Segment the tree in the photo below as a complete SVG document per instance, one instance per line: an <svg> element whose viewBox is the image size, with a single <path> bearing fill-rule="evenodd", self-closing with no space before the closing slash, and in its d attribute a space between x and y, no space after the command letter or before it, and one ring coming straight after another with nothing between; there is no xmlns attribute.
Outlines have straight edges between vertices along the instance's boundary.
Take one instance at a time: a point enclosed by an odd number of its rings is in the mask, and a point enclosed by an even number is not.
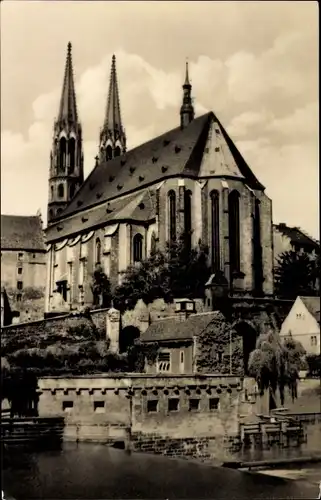
<svg viewBox="0 0 321 500"><path fill-rule="evenodd" d="M275 270L275 291L278 296L289 299L294 299L300 295L315 295L316 291L314 285L316 277L315 276L318 271L314 262L307 253L299 253L291 250L283 253L279 256L277 266Z"/></svg>
<svg viewBox="0 0 321 500"><path fill-rule="evenodd" d="M134 309L137 302L141 298L146 305L151 303L158 298L162 298L168 303L172 302L174 298L178 298L187 297L187 298L204 297L205 284L210 274L210 270L207 263L207 249L199 243L198 247L190 250L186 244L184 235L176 241L167 245L164 252L158 251L153 252L150 257L133 266L130 266L124 274L122 284L117 287L114 292L114 306L121 311Z"/></svg>
<svg viewBox="0 0 321 500"><path fill-rule="evenodd" d="M130 267L125 271L122 282L114 291L113 298L113 305L122 312L134 309L139 299L142 299L146 305L152 303L155 299L167 294L167 282L162 282L164 275L165 257L162 252L157 251L148 258Z"/></svg>
<svg viewBox="0 0 321 500"><path fill-rule="evenodd" d="M166 245L165 257L166 265L163 271L163 280L167 285L166 289L168 293L164 298L167 302L171 302L175 298L180 298L184 297L191 298L204 298L205 285L211 273L208 264L208 249L200 242L196 248L189 249L189 245L186 244L184 234L177 241Z"/></svg>
<svg viewBox="0 0 321 500"><path fill-rule="evenodd" d="M297 382L299 378L299 372L304 365L304 359L305 351L300 343L291 338L285 339L282 343L280 337L276 333L269 331L268 333L260 335L257 341L256 349L250 353L248 368L250 375L256 379L261 397L268 390L275 406L277 390L280 396L281 405L284 405L285 392L285 388L288 387L293 401L297 396Z"/></svg>
<svg viewBox="0 0 321 500"><path fill-rule="evenodd" d="M93 295L93 305L103 307L109 307L111 300L111 290L110 283L106 275L103 271L102 267L98 263L92 276L91 288Z"/></svg>

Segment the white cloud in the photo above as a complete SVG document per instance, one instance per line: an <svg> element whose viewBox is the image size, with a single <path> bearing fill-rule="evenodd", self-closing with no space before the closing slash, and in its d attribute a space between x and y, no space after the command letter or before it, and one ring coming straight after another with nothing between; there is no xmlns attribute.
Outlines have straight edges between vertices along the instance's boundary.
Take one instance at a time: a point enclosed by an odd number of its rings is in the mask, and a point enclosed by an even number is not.
<svg viewBox="0 0 321 500"><path fill-rule="evenodd" d="M251 111L247 111L241 114L234 117L231 122L227 129L230 135L237 138L240 137L245 136L250 133L254 134L253 133L258 126L264 126L268 121L271 117L271 114L264 110L260 112Z"/></svg>
<svg viewBox="0 0 321 500"><path fill-rule="evenodd" d="M319 184L318 159L318 153L314 143L310 141L299 141L295 144L286 144L280 147L275 146L268 138L261 138L256 141L237 142L238 147L257 176L266 188L267 193L273 200L273 215L274 221L285 222L291 226L300 226L315 237L319 237Z"/></svg>
<svg viewBox="0 0 321 500"><path fill-rule="evenodd" d="M287 138L292 138L296 141L301 141L306 138L317 137L318 133L318 102L311 102L304 107L295 110L292 114L272 120L268 125L266 129L279 134L283 134Z"/></svg>
<svg viewBox="0 0 321 500"><path fill-rule="evenodd" d="M275 41L273 47L263 52L258 56L250 52L240 51L228 58L225 65L229 68L228 85L229 91L236 101L247 103L262 101L268 96L276 92L284 99L289 100L311 89L311 82L314 90L314 99L317 95L316 79L317 75L316 66L303 71L302 70L305 65L304 57L307 57L305 50L310 42L310 33L289 33L279 36ZM308 57L313 59L314 54L310 53Z"/></svg>

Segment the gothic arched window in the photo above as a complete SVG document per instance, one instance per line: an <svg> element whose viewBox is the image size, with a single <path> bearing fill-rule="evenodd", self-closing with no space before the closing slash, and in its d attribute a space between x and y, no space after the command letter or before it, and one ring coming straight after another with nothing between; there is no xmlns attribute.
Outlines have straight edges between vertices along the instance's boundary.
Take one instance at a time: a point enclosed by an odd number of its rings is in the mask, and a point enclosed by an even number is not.
<svg viewBox="0 0 321 500"><path fill-rule="evenodd" d="M65 137L63 137L60 139L59 146L59 166L60 170L64 171L66 163L66 141Z"/></svg>
<svg viewBox="0 0 321 500"><path fill-rule="evenodd" d="M210 193L211 199L211 244L212 270L216 271L220 270L220 234L219 211L219 192L215 190Z"/></svg>
<svg viewBox="0 0 321 500"><path fill-rule="evenodd" d="M62 208L58 208L57 211L57 215L58 215L62 212Z"/></svg>
<svg viewBox="0 0 321 500"><path fill-rule="evenodd" d="M229 226L229 250L230 256L229 260L231 273L236 271L240 271L240 226L239 203L240 196L237 190L233 190L228 197Z"/></svg>
<svg viewBox="0 0 321 500"><path fill-rule="evenodd" d="M95 260L96 264L100 264L101 262L101 243L99 238L96 239L95 248Z"/></svg>
<svg viewBox="0 0 321 500"><path fill-rule="evenodd" d="M176 195L175 193L172 189L168 194L168 213L169 235L169 241L172 242L176 240Z"/></svg>
<svg viewBox="0 0 321 500"><path fill-rule="evenodd" d="M59 184L58 187L58 196L59 198L63 198L64 196L64 188L63 184Z"/></svg>
<svg viewBox="0 0 321 500"><path fill-rule="evenodd" d="M111 145L108 145L106 149L106 160L112 159L112 149Z"/></svg>
<svg viewBox="0 0 321 500"><path fill-rule="evenodd" d="M115 149L114 156L116 157L120 156L121 152L121 150L119 146L118 145Z"/></svg>
<svg viewBox="0 0 321 500"><path fill-rule="evenodd" d="M141 234L136 234L133 239L133 260L135 264L135 262L139 262L142 260L143 244L143 238Z"/></svg>
<svg viewBox="0 0 321 500"><path fill-rule="evenodd" d="M155 232L153 232L151 238L151 251L150 251L153 256L156 253L157 247L156 235Z"/></svg>
<svg viewBox="0 0 321 500"><path fill-rule="evenodd" d="M75 140L74 138L70 138L68 143L69 161L69 165L70 173L72 173L74 172L75 164Z"/></svg>
<svg viewBox="0 0 321 500"><path fill-rule="evenodd" d="M184 225L185 241L186 245L190 250L191 246L191 242L192 220L192 202L191 204L192 195L191 191L185 191L184 194Z"/></svg>
<svg viewBox="0 0 321 500"><path fill-rule="evenodd" d="M53 199L54 195L54 188L55 187L51 186L51 199Z"/></svg>
<svg viewBox="0 0 321 500"><path fill-rule="evenodd" d="M253 258L254 280L254 288L256 292L260 294L262 292L263 274L262 250L261 241L261 229L260 206L260 201L255 197L254 215L253 222Z"/></svg>
<svg viewBox="0 0 321 500"><path fill-rule="evenodd" d="M51 208L49 211L49 218L52 219L53 217L53 211Z"/></svg>
<svg viewBox="0 0 321 500"><path fill-rule="evenodd" d="M75 193L75 185L73 184L71 184L70 189L70 198L74 198L73 197Z"/></svg>

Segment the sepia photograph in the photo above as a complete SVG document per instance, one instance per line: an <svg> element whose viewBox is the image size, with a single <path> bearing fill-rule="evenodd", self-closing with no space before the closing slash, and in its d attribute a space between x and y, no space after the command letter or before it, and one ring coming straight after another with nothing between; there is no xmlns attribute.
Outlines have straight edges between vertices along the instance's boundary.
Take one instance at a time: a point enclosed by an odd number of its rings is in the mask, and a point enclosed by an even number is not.
<svg viewBox="0 0 321 500"><path fill-rule="evenodd" d="M319 142L319 4L314 1L178 1L2 0L1 5L1 415L1 500L210 499L216 500L321 499L321 391Z"/></svg>

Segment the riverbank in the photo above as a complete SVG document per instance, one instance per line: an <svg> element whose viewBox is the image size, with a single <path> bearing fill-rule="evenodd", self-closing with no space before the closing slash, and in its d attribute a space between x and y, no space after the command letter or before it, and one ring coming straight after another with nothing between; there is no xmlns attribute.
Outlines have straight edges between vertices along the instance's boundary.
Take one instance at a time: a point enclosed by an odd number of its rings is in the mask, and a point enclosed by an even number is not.
<svg viewBox="0 0 321 500"><path fill-rule="evenodd" d="M318 487L319 483L321 480L321 463L316 464L311 464L306 467L294 468L294 467L274 469L262 469L254 472L267 476L276 477L289 480L298 481L303 481L307 482L311 485Z"/></svg>
<svg viewBox="0 0 321 500"><path fill-rule="evenodd" d="M321 463L321 454L313 454L309 455L296 457L285 458L271 459L256 460L250 461L231 461L223 462L222 466L224 467L243 470L253 470L266 469L273 468L273 469L282 467L304 465L308 464Z"/></svg>

